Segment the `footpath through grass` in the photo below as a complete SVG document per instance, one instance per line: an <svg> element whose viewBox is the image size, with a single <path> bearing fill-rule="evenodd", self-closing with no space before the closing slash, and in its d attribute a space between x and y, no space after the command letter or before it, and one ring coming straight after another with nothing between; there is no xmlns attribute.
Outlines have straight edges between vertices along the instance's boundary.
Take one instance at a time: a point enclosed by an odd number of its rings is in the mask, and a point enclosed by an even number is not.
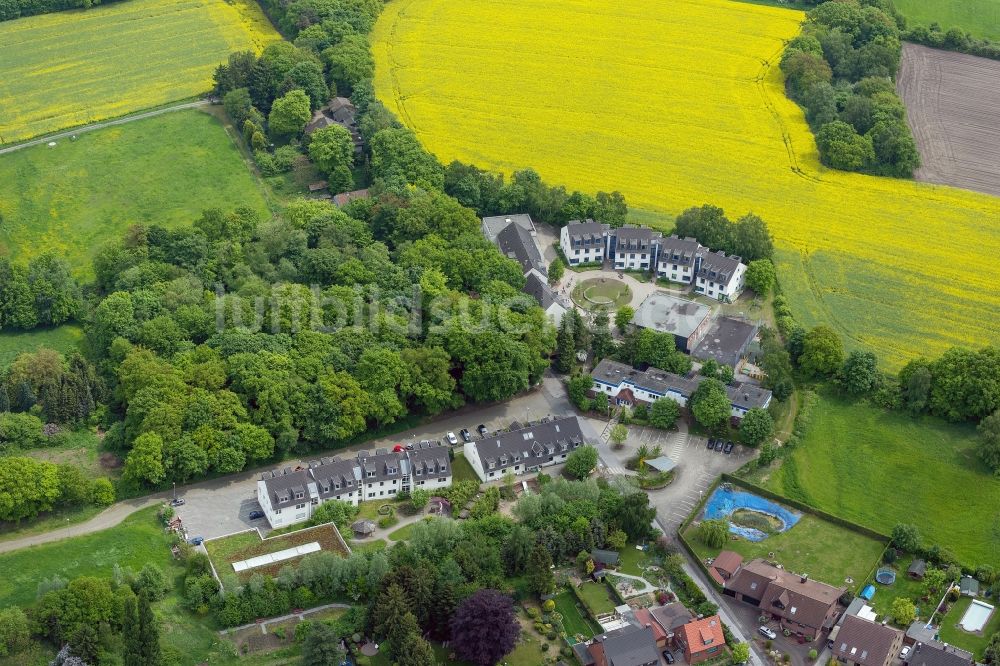
<svg viewBox="0 0 1000 666"><path fill-rule="evenodd" d="M61 11L0 23L0 143L11 143L53 131L88 124L199 95L211 90L213 70L234 51L249 49L260 52L266 44L281 38L253 0L131 0L103 5L83 11Z"/></svg>
<svg viewBox="0 0 1000 666"><path fill-rule="evenodd" d="M0 571L5 572L0 578L0 607L11 605L26 605L34 601L38 582L56 575L68 580L81 576L111 576L115 564L138 570L149 561L167 569L172 563L169 538L155 518L158 508L152 507L132 514L116 527L88 535L0 554Z"/></svg>
<svg viewBox="0 0 1000 666"><path fill-rule="evenodd" d="M193 110L171 113L80 135L76 141L61 140L53 147L42 145L0 156L0 254L23 260L52 250L69 261L77 274L86 277L92 274L91 259L106 241L120 237L131 224L155 224L172 227L191 224L207 208L231 209L239 205L249 205L263 215L268 211L264 198L235 145L220 122L209 114ZM0 366L4 356L4 348L23 349L45 341L65 348L74 332L72 328L31 335L0 338Z"/></svg>
<svg viewBox="0 0 1000 666"><path fill-rule="evenodd" d="M979 439L972 426L950 424L928 417L915 419L910 416L844 400L824 392L814 408L805 437L779 470L764 483L771 490L887 534L897 522L912 523L918 526L926 543L947 547L968 567L1000 559L1000 479L989 474L977 456Z"/></svg>

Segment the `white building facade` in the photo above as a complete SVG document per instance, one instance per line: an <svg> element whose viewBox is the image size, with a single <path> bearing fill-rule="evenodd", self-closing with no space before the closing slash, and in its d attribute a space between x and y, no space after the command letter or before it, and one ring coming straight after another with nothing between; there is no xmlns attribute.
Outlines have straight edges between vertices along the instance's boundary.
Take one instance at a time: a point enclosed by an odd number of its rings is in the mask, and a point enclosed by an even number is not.
<svg viewBox="0 0 1000 666"><path fill-rule="evenodd" d="M486 482L500 479L508 472L516 476L529 472L537 471L543 467L565 462L570 452L584 444L585 436L578 417L572 416L558 419L547 419L502 433L469 442L464 445L464 455L481 481Z"/></svg>
<svg viewBox="0 0 1000 666"><path fill-rule="evenodd" d="M448 447L435 443L420 443L411 451L391 451L382 448L374 453L362 451L353 459L322 458L303 467L287 468L262 474L257 485L257 499L272 529L309 520L316 508L327 501L344 501L356 506L359 502L393 498L401 492L421 488L429 491L451 486L452 474Z"/></svg>
<svg viewBox="0 0 1000 666"><path fill-rule="evenodd" d="M607 252L608 234L610 230L610 225L588 220L584 222L578 221L571 221L560 230L560 248L570 266L595 263L603 263Z"/></svg>

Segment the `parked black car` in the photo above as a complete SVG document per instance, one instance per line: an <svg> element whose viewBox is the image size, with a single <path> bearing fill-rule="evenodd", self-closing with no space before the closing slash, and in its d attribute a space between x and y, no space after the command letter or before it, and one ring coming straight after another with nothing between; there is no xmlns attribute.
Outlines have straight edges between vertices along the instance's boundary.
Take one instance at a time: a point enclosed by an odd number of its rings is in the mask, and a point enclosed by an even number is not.
<svg viewBox="0 0 1000 666"><path fill-rule="evenodd" d="M488 430L484 424L480 424L477 428L477 430L481 437L484 438L488 435Z"/></svg>
<svg viewBox="0 0 1000 666"><path fill-rule="evenodd" d="M715 438L708 438L707 450L711 450L715 447L716 440Z"/></svg>
<svg viewBox="0 0 1000 666"><path fill-rule="evenodd" d="M731 454L734 447L734 443L731 441L727 441L724 448L724 453L727 454Z"/></svg>
<svg viewBox="0 0 1000 666"><path fill-rule="evenodd" d="M468 443L472 441L471 435L468 429L461 429L459 434L464 442Z"/></svg>
<svg viewBox="0 0 1000 666"><path fill-rule="evenodd" d="M204 540L203 536L197 536L189 539L188 541L191 545L198 546L203 544Z"/></svg>
<svg viewBox="0 0 1000 666"><path fill-rule="evenodd" d="M676 661L670 650L663 650L663 656L667 664L672 664Z"/></svg>
<svg viewBox="0 0 1000 666"><path fill-rule="evenodd" d="M255 520L259 519L264 518L265 514L262 510L254 510L249 513L249 520Z"/></svg>
<svg viewBox="0 0 1000 666"><path fill-rule="evenodd" d="M714 448L715 451L720 452L723 450L725 444L724 440L720 439L717 439Z"/></svg>

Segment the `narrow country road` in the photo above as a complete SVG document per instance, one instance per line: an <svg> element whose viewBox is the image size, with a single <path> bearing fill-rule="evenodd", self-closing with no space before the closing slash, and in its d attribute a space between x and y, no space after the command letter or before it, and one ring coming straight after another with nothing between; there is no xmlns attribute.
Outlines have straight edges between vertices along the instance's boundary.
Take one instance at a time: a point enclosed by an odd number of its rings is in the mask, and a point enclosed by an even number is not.
<svg viewBox="0 0 1000 666"><path fill-rule="evenodd" d="M0 148L0 155L9 153L33 146L40 145L79 134L161 115L172 112L188 109L199 108L211 104L206 99L193 102L188 102L131 115L124 117L83 126L23 142L4 148Z"/></svg>

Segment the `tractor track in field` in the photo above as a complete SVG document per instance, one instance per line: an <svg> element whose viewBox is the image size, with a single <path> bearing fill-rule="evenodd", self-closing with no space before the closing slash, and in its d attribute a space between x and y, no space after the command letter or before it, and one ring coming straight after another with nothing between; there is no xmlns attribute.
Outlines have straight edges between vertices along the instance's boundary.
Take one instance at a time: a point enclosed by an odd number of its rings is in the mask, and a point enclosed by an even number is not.
<svg viewBox="0 0 1000 666"><path fill-rule="evenodd" d="M154 117L168 113L183 110L199 108L212 104L207 100L199 100L194 102L187 102L135 114L119 118L81 126L12 145L0 149L0 155L12 153L22 149L44 144L70 137L83 133Z"/></svg>

